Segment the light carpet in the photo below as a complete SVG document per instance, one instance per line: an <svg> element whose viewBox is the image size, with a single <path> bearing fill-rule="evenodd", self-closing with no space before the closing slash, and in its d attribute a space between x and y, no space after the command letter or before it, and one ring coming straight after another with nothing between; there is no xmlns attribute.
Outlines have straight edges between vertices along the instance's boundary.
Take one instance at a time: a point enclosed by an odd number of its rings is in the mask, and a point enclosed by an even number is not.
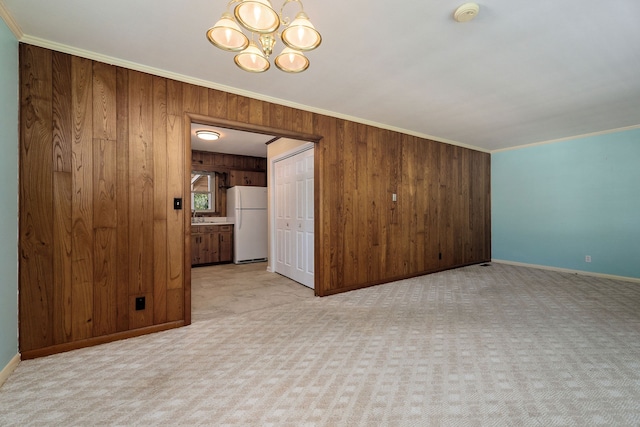
<svg viewBox="0 0 640 427"><path fill-rule="evenodd" d="M640 285L632 283L492 263L490 267L472 266L323 298L311 298L198 322L188 327L23 362L0 390L0 424L4 426L51 425L363 426L535 426L640 425Z"/></svg>

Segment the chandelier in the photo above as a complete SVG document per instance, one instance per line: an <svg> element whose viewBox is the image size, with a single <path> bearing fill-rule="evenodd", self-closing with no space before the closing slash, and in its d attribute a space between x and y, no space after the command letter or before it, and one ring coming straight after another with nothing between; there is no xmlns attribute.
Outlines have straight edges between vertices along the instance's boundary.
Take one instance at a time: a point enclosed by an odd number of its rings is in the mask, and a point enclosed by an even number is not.
<svg viewBox="0 0 640 427"><path fill-rule="evenodd" d="M220 20L211 28L206 33L208 40L215 46L225 51L238 52L234 59L237 66L248 72L260 73L270 69L269 55L271 55L278 35L285 46L281 53L275 57L274 63L280 70L291 73L298 73L308 69L309 61L303 53L314 49L319 46L322 40L321 36L311 23L300 0L284 0L279 14L274 10L269 0L230 0ZM296 3L300 4L300 10L293 21L283 15L284 7L289 3ZM251 34L251 40L243 33L242 28ZM229 12L234 4L233 15ZM282 25L282 32L278 32ZM254 37L258 38L257 44Z"/></svg>

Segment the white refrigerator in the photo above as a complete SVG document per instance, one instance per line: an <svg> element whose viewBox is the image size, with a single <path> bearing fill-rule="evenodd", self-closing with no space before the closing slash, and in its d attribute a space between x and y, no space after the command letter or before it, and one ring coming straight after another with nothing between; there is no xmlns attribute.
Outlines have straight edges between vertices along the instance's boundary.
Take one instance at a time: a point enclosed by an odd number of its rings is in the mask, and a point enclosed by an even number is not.
<svg viewBox="0 0 640 427"><path fill-rule="evenodd" d="M267 214L267 187L236 186L227 189L227 216L230 222L234 222L234 253L233 262L236 264L265 261L268 253L267 230L268 219Z"/></svg>

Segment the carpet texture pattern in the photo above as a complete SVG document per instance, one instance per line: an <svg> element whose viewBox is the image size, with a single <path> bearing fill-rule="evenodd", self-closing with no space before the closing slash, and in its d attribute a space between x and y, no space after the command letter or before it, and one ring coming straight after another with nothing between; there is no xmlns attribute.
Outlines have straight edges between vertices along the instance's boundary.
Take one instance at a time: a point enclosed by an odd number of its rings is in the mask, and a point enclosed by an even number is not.
<svg viewBox="0 0 640 427"><path fill-rule="evenodd" d="M308 299L197 322L188 327L23 362L0 390L0 424L4 426L51 425L363 426L543 426L640 425L640 284L498 264L487 267L472 266L323 298Z"/></svg>

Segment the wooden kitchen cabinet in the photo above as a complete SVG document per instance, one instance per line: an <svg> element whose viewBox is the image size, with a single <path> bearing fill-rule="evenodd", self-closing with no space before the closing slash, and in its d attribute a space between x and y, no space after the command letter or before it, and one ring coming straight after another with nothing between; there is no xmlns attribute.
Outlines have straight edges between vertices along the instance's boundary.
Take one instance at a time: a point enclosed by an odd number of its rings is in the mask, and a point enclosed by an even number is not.
<svg viewBox="0 0 640 427"><path fill-rule="evenodd" d="M267 170L267 158L252 157L246 156L243 160L243 165L242 169L252 171L263 171L263 172Z"/></svg>
<svg viewBox="0 0 640 427"><path fill-rule="evenodd" d="M202 226L192 227L191 240L191 248L192 250L191 255L192 265L208 264L218 262L219 258L218 256L217 233L207 230L208 227Z"/></svg>
<svg viewBox="0 0 640 427"><path fill-rule="evenodd" d="M253 186L266 187L267 185L266 173L264 172L247 171L239 170L231 170L229 177L230 183L229 187L238 186Z"/></svg>
<svg viewBox="0 0 640 427"><path fill-rule="evenodd" d="M224 226L219 226L220 230L218 234L219 234L219 262L229 262L233 261L233 226L229 225Z"/></svg>
<svg viewBox="0 0 640 427"><path fill-rule="evenodd" d="M191 266L202 265L224 262L231 262L233 259L233 225L192 225L191 230Z"/></svg>
<svg viewBox="0 0 640 427"><path fill-rule="evenodd" d="M197 233L194 233L192 226L191 239L191 265L196 265L200 264L201 255L202 251L201 246L201 234Z"/></svg>
<svg viewBox="0 0 640 427"><path fill-rule="evenodd" d="M267 159L261 157L245 156L192 150L191 156L192 170L205 171L223 173L227 173L233 170L238 171L246 171L261 172L265 173L267 169Z"/></svg>

